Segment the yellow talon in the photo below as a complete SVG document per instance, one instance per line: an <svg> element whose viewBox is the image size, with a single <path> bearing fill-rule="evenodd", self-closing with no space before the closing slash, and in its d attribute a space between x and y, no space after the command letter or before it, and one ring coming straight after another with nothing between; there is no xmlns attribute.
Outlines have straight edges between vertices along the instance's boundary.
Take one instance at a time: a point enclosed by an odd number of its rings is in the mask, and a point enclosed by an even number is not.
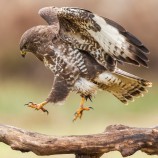
<svg viewBox="0 0 158 158"><path fill-rule="evenodd" d="M24 105L28 105L26 106L33 108L36 110L43 110L41 111L48 113L46 114L50 113L44 108L42 107L44 106L49 102L45 101L39 104L35 104L37 103L29 102L30 103Z"/></svg>
<svg viewBox="0 0 158 158"><path fill-rule="evenodd" d="M74 115L76 116L74 117L73 121L76 121L78 117L79 118L81 119L83 115L83 111L89 111L89 110L94 108L90 107L84 107L85 98L83 97L82 97L80 105L80 108L76 111Z"/></svg>

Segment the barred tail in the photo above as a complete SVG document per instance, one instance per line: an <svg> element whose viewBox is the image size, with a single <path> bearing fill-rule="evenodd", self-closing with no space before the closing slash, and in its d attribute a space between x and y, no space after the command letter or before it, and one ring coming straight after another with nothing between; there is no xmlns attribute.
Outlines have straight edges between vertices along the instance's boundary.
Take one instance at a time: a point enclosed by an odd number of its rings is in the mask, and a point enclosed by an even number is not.
<svg viewBox="0 0 158 158"><path fill-rule="evenodd" d="M95 83L97 84L100 89L105 90L111 93L116 97L122 102L125 104L129 103L127 102L130 101L134 101L134 98L137 97L143 96L143 93L148 92L146 88L148 87L152 87L152 83L139 77L135 76L124 71L119 69L116 69L116 71L112 73L110 72L105 72L101 74L95 79Z"/></svg>

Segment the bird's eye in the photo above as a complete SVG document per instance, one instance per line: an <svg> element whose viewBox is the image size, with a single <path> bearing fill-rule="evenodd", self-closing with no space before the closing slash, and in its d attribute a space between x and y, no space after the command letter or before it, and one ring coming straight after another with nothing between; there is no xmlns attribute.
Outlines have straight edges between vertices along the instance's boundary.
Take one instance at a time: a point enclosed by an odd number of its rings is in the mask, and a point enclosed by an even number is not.
<svg viewBox="0 0 158 158"><path fill-rule="evenodd" d="M25 45L24 44L23 49L27 49L27 46Z"/></svg>

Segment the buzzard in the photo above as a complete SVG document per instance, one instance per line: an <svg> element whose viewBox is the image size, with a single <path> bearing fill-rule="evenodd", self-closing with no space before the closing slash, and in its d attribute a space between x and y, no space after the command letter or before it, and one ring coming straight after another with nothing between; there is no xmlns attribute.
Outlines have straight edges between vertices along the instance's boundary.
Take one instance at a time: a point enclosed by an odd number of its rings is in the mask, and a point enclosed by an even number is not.
<svg viewBox="0 0 158 158"><path fill-rule="evenodd" d="M122 70L117 67L118 63L124 64L125 63L139 66L141 65L147 67L148 58L147 55L149 51L137 38L122 27L122 26L111 20L97 15L87 10L79 8L67 7L58 8L56 7L46 7L39 10L39 14L49 25L41 25L33 27L25 32L21 37L20 44L21 55L25 57L26 53L29 52L33 53L38 59L44 63L44 65L52 71L54 75L54 80L52 89L48 97L44 102L37 104L30 102L26 105L37 110L41 110L44 112L48 112L43 106L50 102L57 103L65 100L68 95L71 91L75 91L80 94L81 98L80 108L75 112L74 120L81 118L84 110L89 110L93 107L85 107L84 102L89 99L96 93L97 89L100 89L111 93L122 102L126 104L130 101L134 101L135 97L143 96L143 92L147 92L147 87L151 87L152 83L146 80L131 74Z"/></svg>

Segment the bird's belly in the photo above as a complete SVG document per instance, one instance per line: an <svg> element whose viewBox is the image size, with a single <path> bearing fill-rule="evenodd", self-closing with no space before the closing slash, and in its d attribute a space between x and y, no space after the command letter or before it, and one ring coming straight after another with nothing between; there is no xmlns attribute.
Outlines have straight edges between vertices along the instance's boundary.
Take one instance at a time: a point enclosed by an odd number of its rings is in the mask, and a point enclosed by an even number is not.
<svg viewBox="0 0 158 158"><path fill-rule="evenodd" d="M90 95L94 95L97 91L97 85L90 81L84 78L80 77L76 82L74 86L74 89L73 90L78 92L79 93L80 93L86 96Z"/></svg>

